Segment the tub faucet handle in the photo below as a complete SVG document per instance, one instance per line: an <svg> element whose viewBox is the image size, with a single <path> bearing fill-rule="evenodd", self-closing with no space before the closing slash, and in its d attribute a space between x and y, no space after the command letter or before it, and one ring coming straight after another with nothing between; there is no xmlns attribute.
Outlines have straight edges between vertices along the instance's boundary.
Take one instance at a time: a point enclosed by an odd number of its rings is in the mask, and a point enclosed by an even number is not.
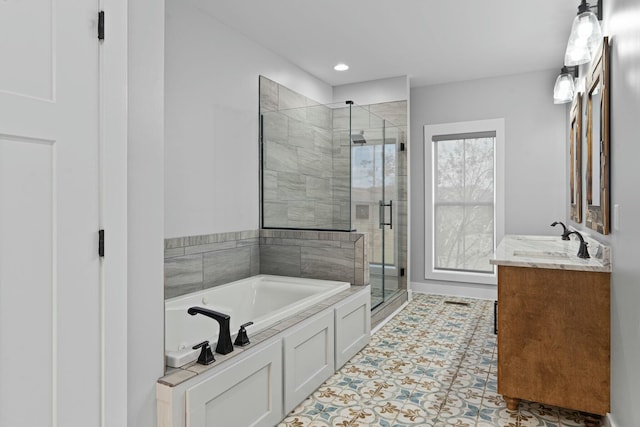
<svg viewBox="0 0 640 427"><path fill-rule="evenodd" d="M208 365L214 362L215 360L214 356L208 341L204 341L192 347L193 350L200 348L202 349L199 356L197 361L199 364Z"/></svg>
<svg viewBox="0 0 640 427"><path fill-rule="evenodd" d="M250 344L250 342L245 328L248 326L252 325L254 323L251 321L240 326L240 328L236 338L234 342L234 345L239 346L245 346L249 344Z"/></svg>

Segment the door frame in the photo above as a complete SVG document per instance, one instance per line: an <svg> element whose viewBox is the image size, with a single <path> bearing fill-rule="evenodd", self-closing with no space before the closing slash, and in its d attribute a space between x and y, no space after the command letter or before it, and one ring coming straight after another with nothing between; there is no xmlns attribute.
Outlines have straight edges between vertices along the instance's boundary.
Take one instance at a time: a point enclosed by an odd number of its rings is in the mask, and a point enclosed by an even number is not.
<svg viewBox="0 0 640 427"><path fill-rule="evenodd" d="M105 230L105 256L101 261L101 373L101 406L100 426L126 426L128 405L127 392L127 322L127 291L127 210L127 145L128 139L127 84L128 0L102 0L98 2L99 10L105 11L105 40L100 41L99 68L100 129L99 133L100 157L100 228Z"/></svg>

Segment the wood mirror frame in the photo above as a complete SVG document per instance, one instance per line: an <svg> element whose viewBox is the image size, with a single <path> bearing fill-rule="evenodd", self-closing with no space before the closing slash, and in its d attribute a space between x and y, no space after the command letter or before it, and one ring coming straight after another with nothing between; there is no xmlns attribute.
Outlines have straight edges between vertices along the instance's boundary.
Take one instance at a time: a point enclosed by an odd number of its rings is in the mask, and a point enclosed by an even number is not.
<svg viewBox="0 0 640 427"><path fill-rule="evenodd" d="M574 99L571 109L570 118L570 145L569 149L570 153L570 218L573 222L582 223L582 94L578 93Z"/></svg>
<svg viewBox="0 0 640 427"><path fill-rule="evenodd" d="M609 137L609 50L608 37L604 37L600 50L593 60L586 81L587 113L587 140L586 197L587 201L586 226L604 235L609 234L610 226L610 218L609 153L610 144ZM595 177L599 178L596 185L593 184ZM595 157L599 151L599 158ZM595 103L593 99L596 95ZM597 160L598 164L594 165Z"/></svg>

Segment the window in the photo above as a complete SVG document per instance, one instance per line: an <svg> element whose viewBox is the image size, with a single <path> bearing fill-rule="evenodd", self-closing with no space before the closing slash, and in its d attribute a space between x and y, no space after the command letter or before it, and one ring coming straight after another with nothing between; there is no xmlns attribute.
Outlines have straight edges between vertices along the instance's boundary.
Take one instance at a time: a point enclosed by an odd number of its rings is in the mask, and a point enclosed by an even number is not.
<svg viewBox="0 0 640 427"><path fill-rule="evenodd" d="M425 230L426 278L430 279L493 284L496 280L494 266L489 263L498 239L504 234L503 207L503 148L504 122L501 119L425 126L425 215L426 219Z"/></svg>

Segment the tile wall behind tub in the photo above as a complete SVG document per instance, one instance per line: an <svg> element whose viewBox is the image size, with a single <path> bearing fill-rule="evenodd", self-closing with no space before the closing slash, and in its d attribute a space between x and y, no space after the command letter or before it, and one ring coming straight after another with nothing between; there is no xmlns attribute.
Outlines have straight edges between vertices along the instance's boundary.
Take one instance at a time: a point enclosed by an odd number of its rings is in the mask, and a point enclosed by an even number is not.
<svg viewBox="0 0 640 427"><path fill-rule="evenodd" d="M362 233L294 230L279 230L269 229L260 231L260 270L262 274L270 274L317 279L347 281L354 285L369 285L369 273L368 250L366 242L366 235Z"/></svg>
<svg viewBox="0 0 640 427"><path fill-rule="evenodd" d="M181 237L165 239L164 283L165 299L193 292L259 274L260 270L259 239L259 230L222 233L206 235Z"/></svg>
<svg viewBox="0 0 640 427"><path fill-rule="evenodd" d="M365 285L369 283L369 276L366 237L361 233L281 230L269 230L255 230L165 239L165 299L175 297L259 274L269 274L320 279L347 281L355 285Z"/></svg>

